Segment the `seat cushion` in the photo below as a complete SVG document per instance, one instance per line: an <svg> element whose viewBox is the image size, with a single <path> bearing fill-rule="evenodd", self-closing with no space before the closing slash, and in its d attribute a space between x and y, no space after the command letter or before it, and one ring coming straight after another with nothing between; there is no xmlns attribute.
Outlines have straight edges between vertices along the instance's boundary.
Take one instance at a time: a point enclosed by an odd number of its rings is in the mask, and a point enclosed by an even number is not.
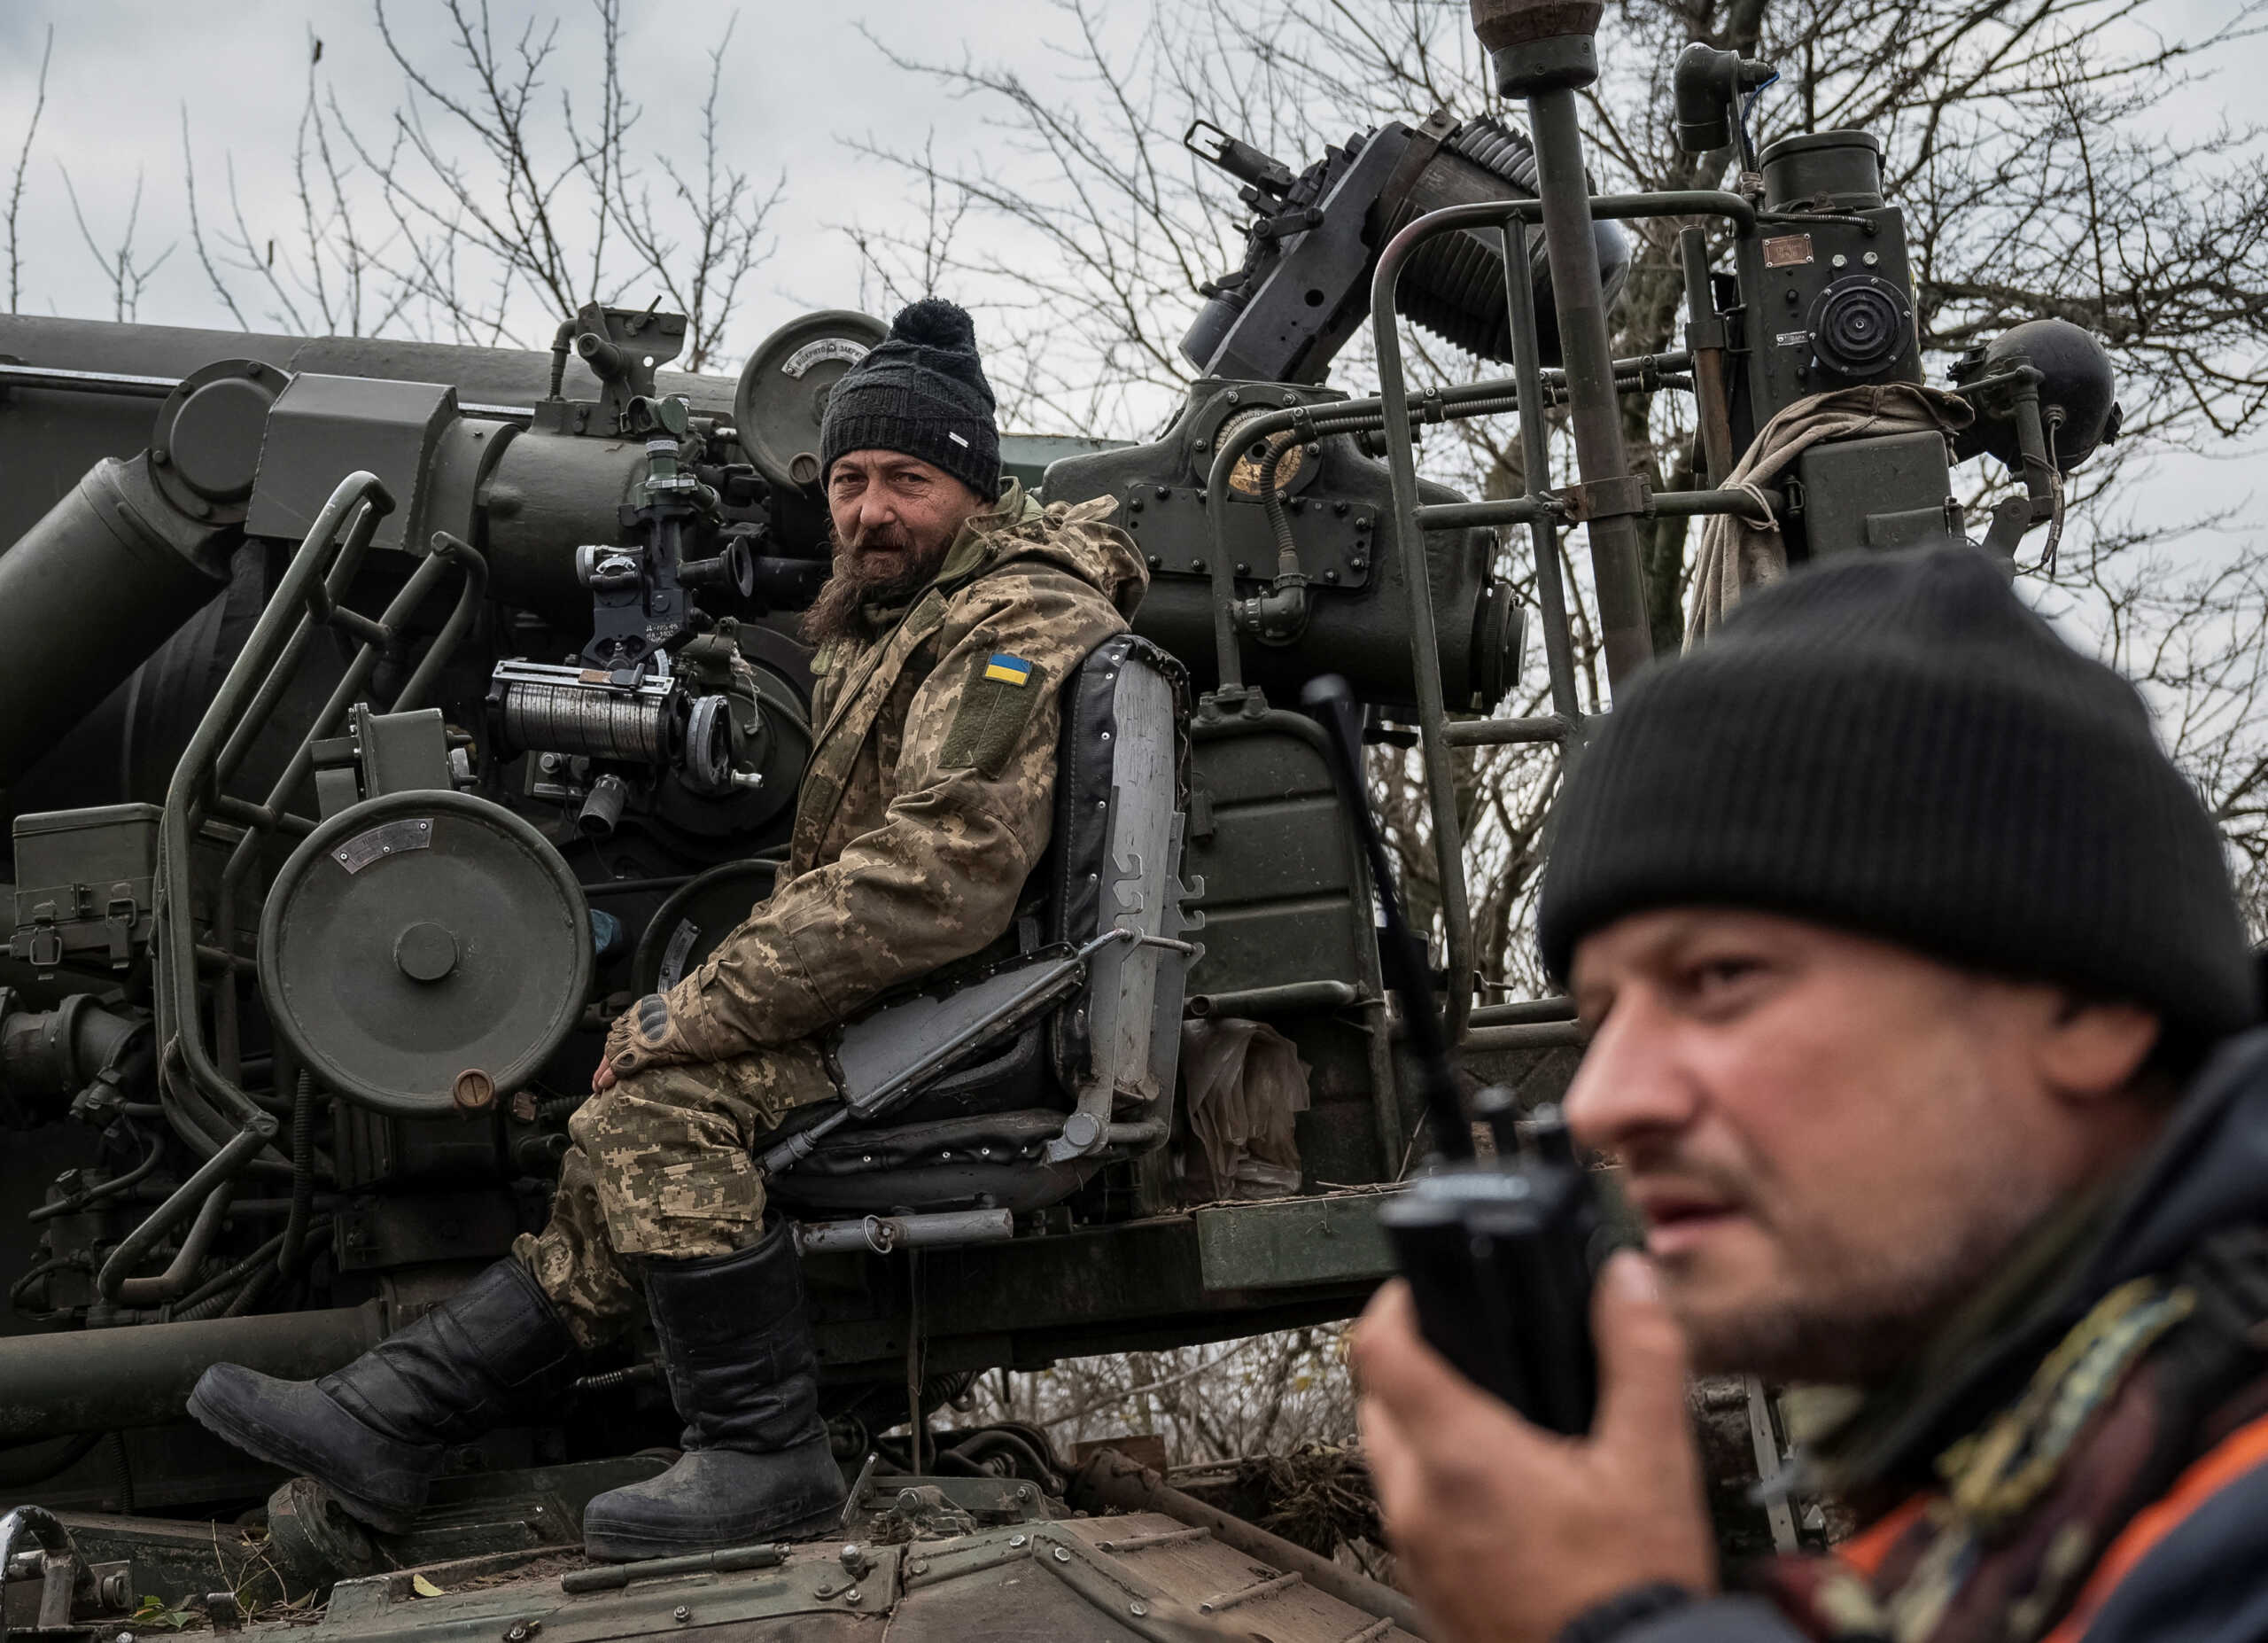
<svg viewBox="0 0 2268 1643"><path fill-rule="evenodd" d="M1058 1110L1041 1109L967 1115L856 1129L847 1126L827 1136L795 1173L812 1176L846 1175L961 1159L1004 1164L1039 1158L1045 1142L1060 1132L1064 1116Z"/></svg>
<svg viewBox="0 0 2268 1643"><path fill-rule="evenodd" d="M1052 1110L1029 1110L922 1123L900 1124L831 1135L798 1169L773 1179L771 1190L781 1201L805 1213L837 1216L990 1208L1024 1211L1054 1204L1083 1185L1101 1162L1088 1157L1052 1165L1044 1156L1045 1143L1060 1130L1063 1115Z"/></svg>

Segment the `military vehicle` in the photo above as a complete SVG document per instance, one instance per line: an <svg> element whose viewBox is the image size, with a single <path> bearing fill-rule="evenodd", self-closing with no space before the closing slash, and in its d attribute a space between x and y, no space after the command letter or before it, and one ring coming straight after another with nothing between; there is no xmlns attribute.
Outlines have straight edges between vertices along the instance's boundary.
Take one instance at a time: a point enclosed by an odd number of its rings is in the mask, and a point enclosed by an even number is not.
<svg viewBox="0 0 2268 1643"><path fill-rule="evenodd" d="M412 1534L382 1538L183 1421L183 1396L211 1362L316 1375L407 1321L538 1224L606 1022L634 996L680 977L771 886L812 732L796 619L828 568L816 445L827 392L882 328L856 313L813 314L767 339L735 379L672 372L682 318L593 303L563 323L548 354L8 317L0 325L0 775L14 841L0 994L0 1083L10 1127L0 1242L16 1331L0 1342L5 1631L128 1639L197 1612L216 1630L310 1618L328 1635L596 1638L723 1627L746 1637L985 1634L1166 1638L1212 1614L1282 1639L1422 1632L1406 1600L1192 1500L1112 1455L1075 1471L1030 1428L941 1429L945 1404L980 1371L1346 1318L1390 1266L1376 1211L1419 1150L1420 1108L1397 1063L1397 1019L1435 1008L1458 1057L1480 1072L1576 1043L1564 999L1479 1004L1453 772L1463 749L1584 739L1558 540L1583 527L1612 681L1647 658L1635 531L1646 517L1772 511L1798 561L1959 531L1950 462L1990 451L2020 479L1987 538L2004 549L2056 510L2059 476L2116 427L2101 350L2060 322L2023 325L1960 367L1973 430L1824 441L1764 486L1724 483L1771 418L1821 390L1922 379L1904 231L1869 134L1821 131L1751 152L1739 108L1770 68L1697 43L1675 73L1680 141L1736 153L1732 190L1594 197L1576 122L1599 6L1474 0L1477 29L1526 126L1443 113L1357 134L1301 171L1202 123L1188 141L1240 184L1248 254L1209 288L1183 347L1200 374L1169 431L1144 445L1008 440L1008 464L1052 501L1113 496L1154 579L1135 627L1179 661L1180 678L1103 653L1068 697L1057 847L1003 950L845 1030L846 1102L763 1160L804 1248L838 1453L855 1484L838 1540L586 1569L574 1550L582 1501L664 1464L674 1423L649 1354L595 1365L551 1423L468 1452ZM1394 998L1382 982L1369 873L1297 689L1317 673L1344 674L1378 738L1415 746L1429 804L1445 969L1439 998ZM1311 1070L1296 1193L1260 1202L1180 1202L1176 1060L1184 1021L1270 1024ZM1688 347L1643 360L1612 357L1607 316L1637 218L1683 220ZM1526 493L1473 502L1419 477L1414 439L1429 423L1516 416ZM1690 392L1714 489L1653 494L1624 459L1618 395ZM1491 717L1521 673L1524 619L1496 563L1532 552L1550 712ZM1510 373L1419 393L1402 369L1401 317ZM1334 354L1368 323L1382 387L1359 399L1324 384ZM1550 424L1565 417L1579 473L1551 482Z"/></svg>

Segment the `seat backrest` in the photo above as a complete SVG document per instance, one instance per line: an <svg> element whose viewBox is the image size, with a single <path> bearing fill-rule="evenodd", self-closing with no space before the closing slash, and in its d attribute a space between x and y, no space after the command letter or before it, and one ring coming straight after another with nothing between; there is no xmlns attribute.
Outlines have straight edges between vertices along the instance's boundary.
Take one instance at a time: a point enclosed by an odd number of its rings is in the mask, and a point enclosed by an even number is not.
<svg viewBox="0 0 2268 1643"><path fill-rule="evenodd" d="M1107 640L1064 686L1062 740L1059 760L1047 915L1051 938L1077 948L1110 928L1131 928L1144 936L1178 939L1184 927L1179 868L1187 799L1187 677L1177 660L1130 632ZM1050 1022L1050 1052L1055 1075L1080 1108L1108 1119L1153 1117L1174 1087L1187 954L1161 944L1115 942L1095 957L1085 985Z"/></svg>

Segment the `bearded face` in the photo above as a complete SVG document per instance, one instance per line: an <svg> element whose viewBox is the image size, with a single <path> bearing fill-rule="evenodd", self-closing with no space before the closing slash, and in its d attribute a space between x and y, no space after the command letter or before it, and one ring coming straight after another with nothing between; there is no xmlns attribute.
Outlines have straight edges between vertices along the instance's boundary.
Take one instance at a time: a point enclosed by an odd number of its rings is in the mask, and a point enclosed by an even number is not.
<svg viewBox="0 0 2268 1643"><path fill-rule="evenodd" d="M858 451L837 457L827 476L834 570L801 623L801 636L814 646L836 638L873 638L878 624L876 613L898 608L934 579L964 523L984 506L983 500L959 480L917 459L889 451Z"/></svg>
<svg viewBox="0 0 2268 1643"><path fill-rule="evenodd" d="M926 544L914 543L900 526L891 525L882 541L849 542L830 532L834 570L802 619L799 631L806 642L816 646L835 638L871 639L882 625L876 617L902 606L935 577L951 545L952 536Z"/></svg>
<svg viewBox="0 0 2268 1643"><path fill-rule="evenodd" d="M2163 1111L2121 1095L2155 1032L2155 1020L2131 1007L2071 999L2056 987L1977 975L1873 938L1773 915L1697 907L1635 913L1585 938L1571 980L1591 1040L1565 1103L1578 1138L1619 1161L1624 1194L1646 1225L1646 1250L1702 1370L1866 1385L1885 1382L1997 1271L2027 1230L2074 1192L2124 1166L2145 1147Z"/></svg>

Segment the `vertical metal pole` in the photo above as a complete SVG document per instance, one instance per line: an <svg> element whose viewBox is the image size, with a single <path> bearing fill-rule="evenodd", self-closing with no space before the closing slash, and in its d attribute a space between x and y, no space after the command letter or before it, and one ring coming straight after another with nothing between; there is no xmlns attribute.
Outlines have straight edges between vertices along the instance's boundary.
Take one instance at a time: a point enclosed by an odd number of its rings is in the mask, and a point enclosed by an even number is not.
<svg viewBox="0 0 2268 1643"><path fill-rule="evenodd" d="M922 1389L926 1374L921 1297L920 1250L909 1248L906 1252L908 1305L905 1368L909 1406L909 1474L919 1476L922 1472L927 1429Z"/></svg>
<svg viewBox="0 0 2268 1643"><path fill-rule="evenodd" d="M1525 495L1536 500L1550 487L1548 433L1526 222L1508 217L1502 232L1507 296L1523 461ZM1581 722L1566 606L1560 572L1557 525L1548 511L1541 511L1528 525L1535 567L1553 710L1574 725Z"/></svg>
<svg viewBox="0 0 2268 1643"><path fill-rule="evenodd" d="M1374 1133L1379 1149L1380 1164L1378 1180L1384 1184L1402 1180L1408 1147L1392 1043L1392 1027L1384 991L1365 1008L1366 1065L1371 1081Z"/></svg>
<svg viewBox="0 0 2268 1643"><path fill-rule="evenodd" d="M1573 90L1559 87L1531 93L1528 104L1543 228L1570 398L1571 420L1581 479L1588 487L1625 479L1627 467L1613 384L1612 357ZM1617 686L1652 654L1639 568L1635 514L1611 513L1588 519L1587 526L1609 680Z"/></svg>
<svg viewBox="0 0 2268 1643"><path fill-rule="evenodd" d="M1413 635L1413 669L1421 731L1420 751L1428 792L1447 949L1444 1035L1451 1046L1460 1041L1470 1013L1474 979L1471 922L1450 751L1444 735L1446 718L1425 534L1416 515L1419 503L1406 383L1395 323L1399 273L1415 240L1382 255L1372 285L1372 318L1394 509L1392 528L1408 597ZM1407 1000L1407 1008L1423 1008L1425 1000Z"/></svg>
<svg viewBox="0 0 2268 1643"><path fill-rule="evenodd" d="M1235 587L1225 542L1226 510L1234 503L1229 494L1230 483L1223 473L1221 482L1204 492L1205 505L1211 518L1214 551L1208 555L1209 588L1216 659L1216 690L1224 697L1242 691L1240 644L1234 621Z"/></svg>
<svg viewBox="0 0 2268 1643"><path fill-rule="evenodd" d="M1734 464L1726 376L1727 327L1716 309L1711 287L1705 236L1700 228L1689 225L1680 231L1678 247L1687 300L1687 344L1691 356L1697 413L1710 485L1722 487Z"/></svg>

